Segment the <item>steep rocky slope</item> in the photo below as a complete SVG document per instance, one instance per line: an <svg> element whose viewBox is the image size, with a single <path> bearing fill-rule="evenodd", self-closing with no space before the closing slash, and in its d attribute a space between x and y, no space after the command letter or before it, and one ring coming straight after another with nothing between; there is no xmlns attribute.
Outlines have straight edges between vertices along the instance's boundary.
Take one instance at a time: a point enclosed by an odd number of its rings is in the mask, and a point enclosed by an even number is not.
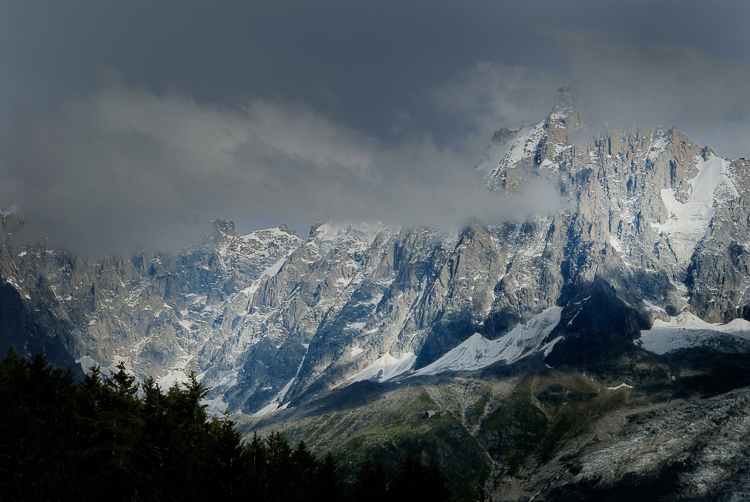
<svg viewBox="0 0 750 502"><path fill-rule="evenodd" d="M4 214L2 218L2 250L0 254L0 274L7 290L11 286L23 307L30 312L37 323L46 323L45 335L48 343L56 343L65 355L58 359L77 360L84 366L95 362L106 365L124 360L138 374L163 376L165 384L170 382L169 375L176 371L181 378L184 370L192 369L199 372L209 364L211 356L209 340L213 340L214 327L221 318L221 307L231 295L251 287L253 283L297 245L299 238L283 227L237 236L231 223L217 221L202 242L178 256L138 254L127 256L97 258L77 257L48 247L44 241L31 243L23 238L24 221L13 214ZM32 352L40 348L34 337L27 337L27 343L19 345L10 338L3 339L4 345L14 344L21 350Z"/></svg>

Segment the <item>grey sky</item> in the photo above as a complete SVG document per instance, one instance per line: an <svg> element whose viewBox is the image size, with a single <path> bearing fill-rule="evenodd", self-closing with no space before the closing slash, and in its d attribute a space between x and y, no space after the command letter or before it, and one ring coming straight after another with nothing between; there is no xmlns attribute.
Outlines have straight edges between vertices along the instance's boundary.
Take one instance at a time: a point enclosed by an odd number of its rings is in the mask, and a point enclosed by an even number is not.
<svg viewBox="0 0 750 502"><path fill-rule="evenodd" d="M472 170L494 130L542 120L553 104L555 89L576 79L602 120L614 123L668 122L727 157L750 157L750 32L750 4L743 2L474 2L350 1L345 2L113 1L0 1L0 198L14 202L48 234L81 250L110 251L119 247L182 244L184 222L194 211L235 220L242 231L285 222L303 231L318 218L369 217L401 223L426 222L460 226L465 219L515 217L533 210L520 199L513 205L479 191Z"/></svg>

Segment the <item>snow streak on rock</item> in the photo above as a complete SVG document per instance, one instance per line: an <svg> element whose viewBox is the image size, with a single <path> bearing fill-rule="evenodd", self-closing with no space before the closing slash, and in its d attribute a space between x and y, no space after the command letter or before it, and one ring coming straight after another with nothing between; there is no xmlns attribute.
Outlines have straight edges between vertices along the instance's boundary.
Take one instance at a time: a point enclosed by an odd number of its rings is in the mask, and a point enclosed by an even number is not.
<svg viewBox="0 0 750 502"><path fill-rule="evenodd" d="M343 384L349 384L360 381L367 380L382 382L388 381L405 374L411 370L416 360L415 353L409 352L397 359L392 357L388 352L370 364L367 368L347 379Z"/></svg>

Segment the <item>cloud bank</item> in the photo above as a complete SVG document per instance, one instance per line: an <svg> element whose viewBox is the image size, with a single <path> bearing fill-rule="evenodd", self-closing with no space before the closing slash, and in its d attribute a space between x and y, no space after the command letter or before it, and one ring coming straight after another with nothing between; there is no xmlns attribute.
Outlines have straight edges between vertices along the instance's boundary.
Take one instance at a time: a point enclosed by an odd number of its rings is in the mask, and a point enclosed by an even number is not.
<svg viewBox="0 0 750 502"><path fill-rule="evenodd" d="M29 220L56 244L81 253L111 253L138 248L175 250L194 241L201 229L195 225L194 214L235 219L240 229L247 230L286 223L303 230L319 219L376 220L399 225L424 224L458 227L475 220L494 222L555 210L560 204L551 186L533 186L527 195L508 200L498 194L488 192L472 168L472 159L456 150L436 145L428 134L415 134L394 148L336 122L301 103L252 99L235 107L199 103L183 93L175 90L159 95L144 87L132 88L111 77L96 92L67 100L52 111L23 118L4 158L3 185L12 193L6 193Z"/></svg>

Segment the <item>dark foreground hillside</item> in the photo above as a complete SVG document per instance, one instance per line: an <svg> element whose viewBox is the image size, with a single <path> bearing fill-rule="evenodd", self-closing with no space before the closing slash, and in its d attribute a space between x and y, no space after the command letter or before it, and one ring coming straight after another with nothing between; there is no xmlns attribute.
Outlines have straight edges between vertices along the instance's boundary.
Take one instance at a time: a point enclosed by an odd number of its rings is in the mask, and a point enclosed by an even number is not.
<svg viewBox="0 0 750 502"><path fill-rule="evenodd" d="M437 467L427 467L419 458L405 457L396 472L389 476L380 463L367 462L357 468L345 484L341 478L340 467L329 454L319 461L301 441L293 449L285 437L276 432L244 442L231 420L207 416L202 400L207 391L193 376L184 388L173 386L165 393L150 379L140 386L120 365L118 373L106 377L96 368L79 383L73 371L50 367L44 356L37 354L27 361L11 348L0 362L0 401L4 404L0 417L0 493L3 501L86 501L90 500L141 501L324 501L369 500L374 496L395 500L412 500L423 495L434 501L451 500L445 479Z"/></svg>
<svg viewBox="0 0 750 502"><path fill-rule="evenodd" d="M473 500L487 494L490 500L692 500L740 500L750 495L750 397L748 356L690 349L654 360L628 359L633 371L645 376L628 384L603 383L603 375L550 368L540 359L478 371L417 378L387 385L361 381L299 407L282 410L261 419L208 417L201 401L207 391L194 377L187 385L162 392L150 379L140 385L121 367L114 375L104 376L96 369L79 382L72 371L52 368L41 354L26 361L11 349L0 362L0 432L0 491L3 500L235 500L272 501L451 500Z"/></svg>
<svg viewBox="0 0 750 502"><path fill-rule="evenodd" d="M457 500L473 500L480 485L492 501L629 501L633 500L666 501L748 500L750 491L750 355L728 354L706 349L689 349L658 357L634 347L615 358L590 360L582 368L550 367L540 358L529 358L511 366L499 365L483 370L413 378L391 383L359 382L334 391L308 403L258 418L246 416L236 418L239 430L246 434L279 430L293 441L304 440L313 452L332 452L345 470L368 459L381 460L387 468L395 469L404 452L437 463L445 472Z"/></svg>

